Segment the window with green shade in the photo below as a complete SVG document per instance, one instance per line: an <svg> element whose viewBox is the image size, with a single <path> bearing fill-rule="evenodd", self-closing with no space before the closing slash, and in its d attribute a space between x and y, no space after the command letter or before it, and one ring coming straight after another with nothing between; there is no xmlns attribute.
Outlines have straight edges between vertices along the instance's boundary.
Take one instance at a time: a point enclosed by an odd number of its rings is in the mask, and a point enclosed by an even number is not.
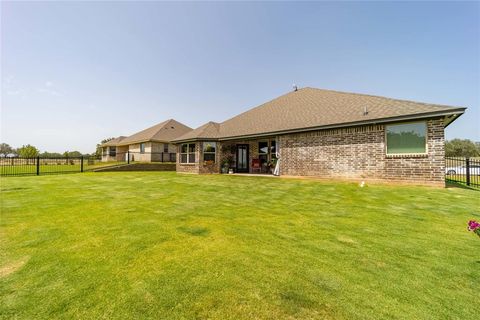
<svg viewBox="0 0 480 320"><path fill-rule="evenodd" d="M427 126L426 122L415 122L413 123L407 123L391 125L386 125L386 136L387 154L422 154L426 153L426 140Z"/></svg>
<svg viewBox="0 0 480 320"><path fill-rule="evenodd" d="M216 150L216 142L204 142L203 145L203 147L204 161L215 162Z"/></svg>

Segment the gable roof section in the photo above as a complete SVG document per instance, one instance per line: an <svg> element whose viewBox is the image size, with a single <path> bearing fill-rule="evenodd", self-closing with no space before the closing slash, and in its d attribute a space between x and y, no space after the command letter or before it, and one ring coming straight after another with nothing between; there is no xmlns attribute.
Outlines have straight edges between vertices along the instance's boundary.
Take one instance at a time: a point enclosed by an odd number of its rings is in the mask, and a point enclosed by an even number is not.
<svg viewBox="0 0 480 320"><path fill-rule="evenodd" d="M120 136L118 137L113 139L106 142L102 144L101 143L101 147L112 146L117 146L122 140L126 138L125 136Z"/></svg>
<svg viewBox="0 0 480 320"><path fill-rule="evenodd" d="M179 139L185 140L194 139L200 139L205 138L210 139L214 138L218 138L220 137L219 133L220 125L221 124L214 122L211 121L185 134L178 138Z"/></svg>
<svg viewBox="0 0 480 320"><path fill-rule="evenodd" d="M173 119L168 119L170 120L165 121L146 129L127 137L118 143L117 145L126 145L150 141L165 142L169 142L176 138L182 136L193 129Z"/></svg>
<svg viewBox="0 0 480 320"><path fill-rule="evenodd" d="M175 139L175 142L196 139L224 139L289 132L312 130L324 128L356 125L366 123L386 122L452 114L459 115L463 113L465 108L423 103L362 94L358 94L311 88L306 87L286 94L218 124L218 131L207 136L203 132L195 137L196 129L188 134Z"/></svg>

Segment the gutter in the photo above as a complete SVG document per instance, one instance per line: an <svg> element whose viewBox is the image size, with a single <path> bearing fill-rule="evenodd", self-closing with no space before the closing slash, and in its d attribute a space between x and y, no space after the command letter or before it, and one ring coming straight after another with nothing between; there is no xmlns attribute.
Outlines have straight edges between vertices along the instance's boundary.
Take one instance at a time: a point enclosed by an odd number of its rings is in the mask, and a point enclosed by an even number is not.
<svg viewBox="0 0 480 320"><path fill-rule="evenodd" d="M340 128L364 125L372 125L386 123L420 119L431 118L439 116L451 116L446 118L451 121L446 122L445 128L466 111L466 108L454 108L448 112L444 111L430 112L427 113L393 117L367 120L365 121L359 121L337 124L294 129L275 131L255 134L234 136L219 138L206 138L198 137L182 140L172 140L172 143L177 143L175 144L186 142L202 140L217 141L223 141L243 139L280 135L283 134L298 133L312 131Z"/></svg>

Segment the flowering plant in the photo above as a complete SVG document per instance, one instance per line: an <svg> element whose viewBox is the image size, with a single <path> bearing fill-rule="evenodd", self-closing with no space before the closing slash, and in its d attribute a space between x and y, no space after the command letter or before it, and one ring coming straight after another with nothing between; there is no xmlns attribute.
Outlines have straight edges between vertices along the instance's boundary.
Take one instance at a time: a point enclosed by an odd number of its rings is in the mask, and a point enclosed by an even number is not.
<svg viewBox="0 0 480 320"><path fill-rule="evenodd" d="M468 229L469 231L473 231L475 233L480 237L480 223L476 221L472 220L471 219L468 223Z"/></svg>

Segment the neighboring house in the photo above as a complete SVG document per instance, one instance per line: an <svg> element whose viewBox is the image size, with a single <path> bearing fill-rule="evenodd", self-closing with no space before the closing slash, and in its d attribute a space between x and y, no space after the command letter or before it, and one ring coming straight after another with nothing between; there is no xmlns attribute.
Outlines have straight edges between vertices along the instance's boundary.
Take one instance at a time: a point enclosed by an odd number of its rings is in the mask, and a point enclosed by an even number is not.
<svg viewBox="0 0 480 320"><path fill-rule="evenodd" d="M464 113L465 108L414 102L369 95L348 93L310 88L303 88L286 94L221 123L210 122L173 140L178 145L177 172L192 173L219 173L225 161L238 173L271 172L269 165L275 165L278 156L279 174L289 176L314 176L332 178L391 180L440 184L444 183L445 166L444 147L444 129L459 116Z"/></svg>
<svg viewBox="0 0 480 320"><path fill-rule="evenodd" d="M171 119L126 137L120 136L101 145L102 149L102 161L125 161L129 155L131 161L151 162L162 161L175 161L176 153L176 145L170 141L192 130L191 128L175 120Z"/></svg>
<svg viewBox="0 0 480 320"><path fill-rule="evenodd" d="M120 152L117 153L117 147L120 142L127 137L123 136L120 136L118 137L113 139L108 141L108 142L101 144L102 152L102 161L106 162L109 161L122 161L126 158L125 157L124 153Z"/></svg>

